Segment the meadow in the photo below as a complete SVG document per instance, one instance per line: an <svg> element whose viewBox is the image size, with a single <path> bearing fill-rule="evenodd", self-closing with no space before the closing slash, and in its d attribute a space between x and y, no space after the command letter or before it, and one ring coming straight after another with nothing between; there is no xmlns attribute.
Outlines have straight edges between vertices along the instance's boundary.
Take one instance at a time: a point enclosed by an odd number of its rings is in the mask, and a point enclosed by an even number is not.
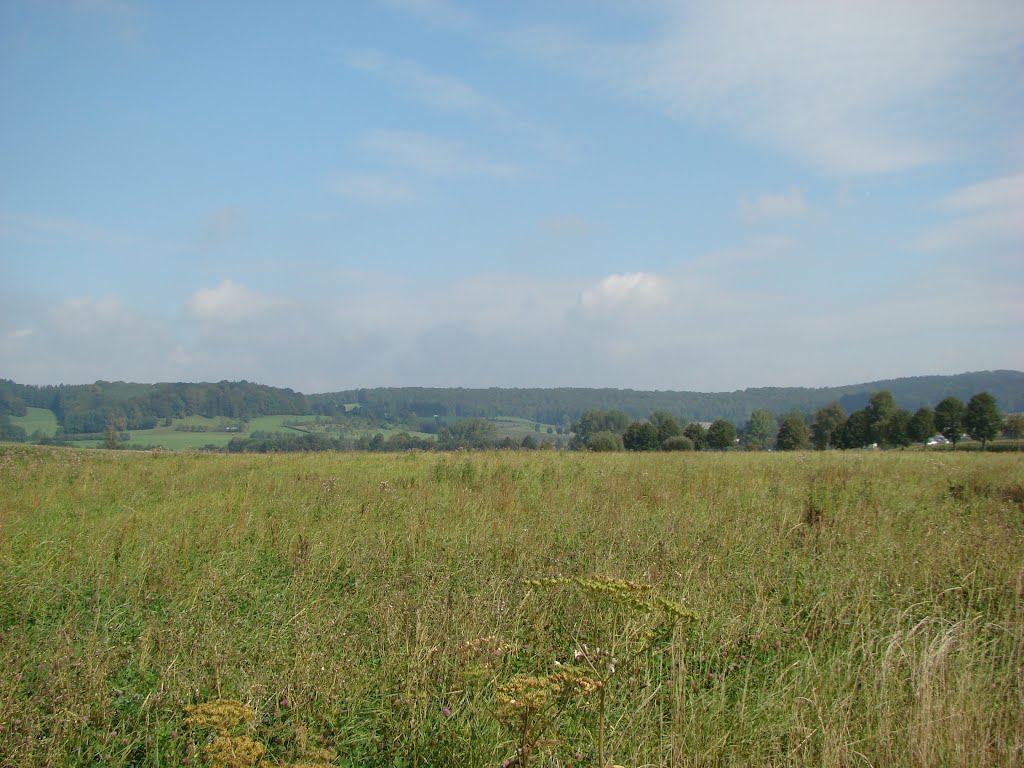
<svg viewBox="0 0 1024 768"><path fill-rule="evenodd" d="M126 452L1 445L0 467L0 766L330 765L335 766L708 766L1011 766L1024 764L1024 458L1017 454L895 452L603 454L555 452L257 455Z"/></svg>

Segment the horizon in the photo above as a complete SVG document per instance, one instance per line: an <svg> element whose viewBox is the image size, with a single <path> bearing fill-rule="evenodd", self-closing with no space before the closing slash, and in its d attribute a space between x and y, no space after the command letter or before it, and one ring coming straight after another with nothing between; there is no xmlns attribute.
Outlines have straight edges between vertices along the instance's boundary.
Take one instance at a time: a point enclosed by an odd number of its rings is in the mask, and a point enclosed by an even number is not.
<svg viewBox="0 0 1024 768"><path fill-rule="evenodd" d="M350 8L319 2L293 12L270 5L159 4L150 0L71 0L36 4L0 0L0 167L0 376L25 384L99 380L144 383L251 381L311 394L376 387L571 388L720 393L767 387L823 388L914 377L1024 368L1024 80L1024 5L1008 0L919 4L761 2L714 0L493 5L444 0L377 0Z"/></svg>
<svg viewBox="0 0 1024 768"><path fill-rule="evenodd" d="M383 389L468 390L513 389L519 390L538 389L553 389L605 390L683 394L712 395L719 394L726 395L766 389L805 389L814 390L855 388L919 378L950 378L983 374L1015 374L1024 376L1024 371L1009 369L993 369L981 371L965 371L953 374L925 374L918 376L905 376L869 381L862 381L813 387L791 386L755 386L729 390L706 391L698 390L646 390L624 387L503 387L499 386L485 387L445 386L428 387L413 385L398 386L352 387L335 390L305 391L293 387L273 385L243 379L211 381L140 381L97 379L88 382L72 383L65 382L37 384L8 380L17 385L40 387L79 387L100 384L132 384L149 386L170 385L204 385L225 383L234 384L244 383L276 389L289 390L299 395L314 396L350 391Z"/></svg>

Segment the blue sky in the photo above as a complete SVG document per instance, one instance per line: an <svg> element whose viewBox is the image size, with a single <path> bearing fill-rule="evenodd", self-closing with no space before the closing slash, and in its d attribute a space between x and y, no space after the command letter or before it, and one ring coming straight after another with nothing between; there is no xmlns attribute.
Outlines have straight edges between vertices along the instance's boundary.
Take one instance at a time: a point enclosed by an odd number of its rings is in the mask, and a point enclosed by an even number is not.
<svg viewBox="0 0 1024 768"><path fill-rule="evenodd" d="M243 379L315 392L362 386L580 386L719 391L755 386L824 386L899 376L1024 367L1024 6L1015 0L810 2L613 0L499 3L416 0L305 3L0 0L0 376L26 383Z"/></svg>

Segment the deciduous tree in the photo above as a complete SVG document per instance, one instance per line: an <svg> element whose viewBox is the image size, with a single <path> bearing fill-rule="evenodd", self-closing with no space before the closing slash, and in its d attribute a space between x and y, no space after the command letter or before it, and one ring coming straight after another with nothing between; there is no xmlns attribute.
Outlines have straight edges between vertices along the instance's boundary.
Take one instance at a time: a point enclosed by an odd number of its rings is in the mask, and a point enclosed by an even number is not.
<svg viewBox="0 0 1024 768"><path fill-rule="evenodd" d="M936 431L934 412L929 408L923 407L914 413L908 425L907 430L908 437L915 442L924 442L934 435Z"/></svg>
<svg viewBox="0 0 1024 768"><path fill-rule="evenodd" d="M707 434L707 446L713 449L722 450L734 447L736 440L736 430L734 425L730 422L723 419L718 419L713 422L709 428Z"/></svg>
<svg viewBox="0 0 1024 768"><path fill-rule="evenodd" d="M628 426L622 438L624 449L631 451L656 451L660 445L658 429L651 423L637 421Z"/></svg>
<svg viewBox="0 0 1024 768"><path fill-rule="evenodd" d="M758 409L753 412L744 429L744 433L747 444L756 448L765 449L769 448L777 433L777 424L770 412L765 409Z"/></svg>
<svg viewBox="0 0 1024 768"><path fill-rule="evenodd" d="M658 434L659 444L664 444L665 441L671 438L682 434L682 428L674 415L668 411L658 410L652 413L648 419L650 423L656 427Z"/></svg>
<svg viewBox="0 0 1024 768"><path fill-rule="evenodd" d="M815 412L811 431L812 443L817 450L824 450L836 444L837 434L846 420L845 413L837 401Z"/></svg>
<svg viewBox="0 0 1024 768"><path fill-rule="evenodd" d="M777 447L781 450L801 450L810 447L810 434L804 419L800 414L791 414L785 418L780 426L776 441Z"/></svg>
<svg viewBox="0 0 1024 768"><path fill-rule="evenodd" d="M958 398L950 396L944 399L936 406L934 414L936 426L940 433L953 443L954 447L958 443L964 432L965 425L966 407Z"/></svg>
<svg viewBox="0 0 1024 768"><path fill-rule="evenodd" d="M703 450L707 445L707 431L699 422L692 422L683 429L683 436L689 438L693 443L695 450Z"/></svg>
<svg viewBox="0 0 1024 768"><path fill-rule="evenodd" d="M965 427L968 433L973 439L982 441L982 450L985 450L988 441L997 437L1002 429L1003 419L998 409L996 401L988 392L981 392L973 396L967 405L964 420Z"/></svg>

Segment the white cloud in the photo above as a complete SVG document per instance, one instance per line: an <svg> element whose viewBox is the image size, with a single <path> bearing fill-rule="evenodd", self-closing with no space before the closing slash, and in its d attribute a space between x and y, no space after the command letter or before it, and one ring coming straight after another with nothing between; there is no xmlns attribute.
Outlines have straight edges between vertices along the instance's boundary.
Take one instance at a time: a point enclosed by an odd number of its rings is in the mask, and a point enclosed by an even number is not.
<svg viewBox="0 0 1024 768"><path fill-rule="evenodd" d="M960 189L943 200L940 207L953 215L952 219L923 233L912 242L912 247L927 251L937 251L980 246L1007 245L1018 248L1024 245L1024 172L983 181Z"/></svg>
<svg viewBox="0 0 1024 768"><path fill-rule="evenodd" d="M631 273L609 275L590 288L583 291L580 298L580 305L589 310L632 308L637 309L654 307L666 301L667 288L665 278L652 273L637 272Z"/></svg>
<svg viewBox="0 0 1024 768"><path fill-rule="evenodd" d="M952 136L969 135L973 144L995 130L997 140L1007 140L1016 125L1011 106L1024 98L1019 70L1024 34L1024 4L1011 0L900 2L861 0L857 2L807 2L803 0L697 0L680 4L660 3L653 6L663 11L653 35L640 43L611 45L588 43L560 30L519 30L514 42L522 50L608 80L625 91L651 98L678 120L723 127L748 140L781 149L833 174L860 174L892 171L942 161L954 151Z"/></svg>
<svg viewBox="0 0 1024 768"><path fill-rule="evenodd" d="M203 288L196 291L186 304L185 313L188 318L204 323L215 324L233 324L244 323L285 306L286 302L279 298L261 294L229 279L225 279L214 288Z"/></svg>
<svg viewBox="0 0 1024 768"><path fill-rule="evenodd" d="M722 391L751 386L837 384L896 375L1001 368L1024 368L1024 353L1017 342L1024 330L1024 312L1015 282L966 262L936 263L919 275L894 263L887 290L867 290L844 300L807 282L807 272L818 271L818 281L833 279L826 264L801 261L801 245L779 238L758 238L657 272L621 272L590 280L490 273L452 281L352 273L310 275L313 294L268 296L231 279L196 291L184 301L181 317L159 318L133 308L120 299L80 297L53 306L0 294L0 354L6 377L31 383L104 379L147 380L198 380L245 379L312 392L381 385L460 386L595 386ZM949 311L949 297L956 297L956 311Z"/></svg>
<svg viewBox="0 0 1024 768"><path fill-rule="evenodd" d="M809 213L809 208L803 195L799 190L793 189L787 192L772 194L764 194L752 199L745 199L741 201L741 207L746 217L751 218L778 217L800 217Z"/></svg>
<svg viewBox="0 0 1024 768"><path fill-rule="evenodd" d="M397 59L377 50L363 50L353 53L348 62L356 70L382 77L408 92L419 101L439 109L488 112L496 114L504 114L506 110L496 101L484 95L472 85L458 77L438 74L427 70L415 61Z"/></svg>
<svg viewBox="0 0 1024 768"><path fill-rule="evenodd" d="M412 199L415 195L412 187L407 183L383 174L361 173L342 173L336 179L333 186L339 194L351 200L368 203L387 204L404 202Z"/></svg>
<svg viewBox="0 0 1024 768"><path fill-rule="evenodd" d="M363 141L364 148L381 159L398 167L434 176L478 175L497 176L515 176L521 171L516 166L491 160L468 151L461 143L408 131L376 131L366 136Z"/></svg>

